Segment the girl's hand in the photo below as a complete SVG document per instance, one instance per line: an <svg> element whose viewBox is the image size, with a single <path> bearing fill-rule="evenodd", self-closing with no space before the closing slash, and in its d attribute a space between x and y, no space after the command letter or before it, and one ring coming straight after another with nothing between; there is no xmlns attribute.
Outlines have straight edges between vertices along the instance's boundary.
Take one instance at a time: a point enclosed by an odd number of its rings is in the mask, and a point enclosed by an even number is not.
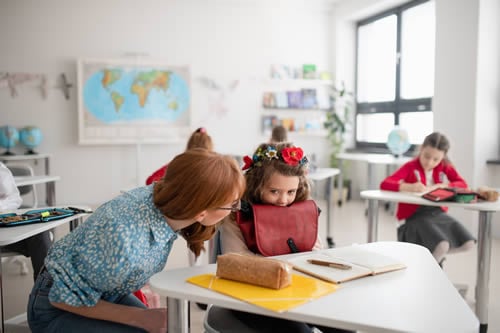
<svg viewBox="0 0 500 333"><path fill-rule="evenodd" d="M400 191L411 192L425 192L428 190L426 186L422 183L421 182L418 182L414 183L401 183L400 186Z"/></svg>
<svg viewBox="0 0 500 333"><path fill-rule="evenodd" d="M142 318L140 327L144 329L149 333L163 333L167 331L167 308L156 308L154 309L146 309Z"/></svg>

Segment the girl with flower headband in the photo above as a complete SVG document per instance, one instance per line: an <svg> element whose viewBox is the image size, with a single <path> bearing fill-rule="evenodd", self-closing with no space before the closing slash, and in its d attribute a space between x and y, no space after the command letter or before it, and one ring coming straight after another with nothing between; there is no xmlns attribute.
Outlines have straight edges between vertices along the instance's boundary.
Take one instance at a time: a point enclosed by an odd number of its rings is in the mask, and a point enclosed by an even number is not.
<svg viewBox="0 0 500 333"><path fill-rule="evenodd" d="M186 151L193 148L201 148L206 149L209 151L213 151L213 142L211 136L208 135L207 131L204 127L200 127L193 132L188 140L186 147ZM151 174L146 180L146 185L150 185L154 182L161 180L165 174L168 164L166 164Z"/></svg>
<svg viewBox="0 0 500 333"><path fill-rule="evenodd" d="M251 211L251 204L265 204L279 206L289 206L294 203L310 199L310 186L306 177L307 173L308 160L301 148L294 146L290 143L264 143L259 146L252 156L245 156L243 168L247 185L241 201L241 215ZM246 323L254 330L260 332L290 332L311 333L314 328L305 323L252 314L231 310L225 310L228 316L234 316L241 322ZM245 241L245 237L236 220L236 214L232 213L224 219L219 228L221 253L234 252L248 254L261 255L253 252ZM320 237L316 234L316 242L313 247L314 251L322 248ZM347 332L339 329L321 327L321 332Z"/></svg>

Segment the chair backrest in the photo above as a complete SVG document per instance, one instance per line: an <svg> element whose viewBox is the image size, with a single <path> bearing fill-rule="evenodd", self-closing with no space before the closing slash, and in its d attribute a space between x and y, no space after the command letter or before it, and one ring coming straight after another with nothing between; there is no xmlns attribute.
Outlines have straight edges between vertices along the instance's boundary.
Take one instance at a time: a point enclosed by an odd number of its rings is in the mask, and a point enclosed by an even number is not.
<svg viewBox="0 0 500 333"><path fill-rule="evenodd" d="M34 176L34 170L30 165L26 164L12 164L10 163L6 165L14 176ZM18 187L21 197L31 193L33 198L32 205L25 205L23 199L23 203L22 207L37 208L38 204L37 193L35 185L27 185L23 186Z"/></svg>

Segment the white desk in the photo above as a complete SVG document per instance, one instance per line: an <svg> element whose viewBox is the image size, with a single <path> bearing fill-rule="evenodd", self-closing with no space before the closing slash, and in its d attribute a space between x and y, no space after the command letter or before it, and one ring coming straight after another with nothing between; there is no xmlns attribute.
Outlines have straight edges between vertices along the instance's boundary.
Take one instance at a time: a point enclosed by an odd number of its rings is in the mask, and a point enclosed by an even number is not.
<svg viewBox="0 0 500 333"><path fill-rule="evenodd" d="M325 198L327 202L327 241L328 247L334 247L333 237L331 234L331 196L334 182L332 181L335 176L340 174L340 170L335 168L318 168L308 174L308 179L315 181L321 181L326 179L327 181L325 193Z"/></svg>
<svg viewBox="0 0 500 333"><path fill-rule="evenodd" d="M39 160L44 160L45 173L47 176L50 172L50 159L51 155L49 154L26 154L22 155L0 155L0 161L1 161L8 164L8 162L21 161L25 161L34 160L36 165L38 159Z"/></svg>
<svg viewBox="0 0 500 333"><path fill-rule="evenodd" d="M160 272L149 279L152 289L167 298L168 333L189 332L189 301L211 304L232 309L316 324L366 332L404 332L425 333L442 332L465 333L477 333L479 325L477 318L437 264L428 250L420 246L408 243L392 242L362 244L365 249L393 257L407 264L407 269L348 282L342 285L336 292L283 313L273 312L186 282L187 278L195 275L215 272L216 264L199 266Z"/></svg>
<svg viewBox="0 0 500 333"><path fill-rule="evenodd" d="M33 185L42 184L46 183L46 202L48 206L53 206L56 204L55 193L55 182L60 180L60 176L53 176L44 175L40 176L15 176L14 179L17 186Z"/></svg>
<svg viewBox="0 0 500 333"><path fill-rule="evenodd" d="M0 252L4 246L15 243L54 228L61 225L70 223L70 230L73 230L83 218L90 214L75 214L75 215L58 220L48 222L31 224L27 225L10 227L4 227L0 228ZM1 307L0 312L1 320L1 332L5 332L4 327L4 310L2 278L2 266L0 263L0 303ZM89 210L90 208L85 206L76 205L73 207L83 208L81 209ZM19 214L28 210L26 209L14 211L14 212Z"/></svg>
<svg viewBox="0 0 500 333"><path fill-rule="evenodd" d="M478 229L478 243L477 276L475 292L476 304L476 312L481 324L481 332L487 332L488 314L489 290L489 281L491 258L491 219L494 212L500 211L500 201L494 202L466 203L457 203L453 202L439 203L435 203L422 198L415 194L410 193L375 190L361 191L361 197L368 200L368 242L372 242L377 240L378 217L378 201L400 202L430 206L441 206L456 207L479 212Z"/></svg>
<svg viewBox="0 0 500 333"><path fill-rule="evenodd" d="M358 161L367 162L367 189L377 189L379 186L375 182L375 165L385 165L386 167L393 166L399 166L411 160L413 158L404 156L400 157L395 157L389 154L360 153L341 153L337 156L339 163L339 168L341 172L338 179L338 186L339 198L341 198L342 191L343 185L343 174L345 174L344 165L344 160ZM390 170L386 170L387 175ZM338 204L340 205L341 201L339 200Z"/></svg>

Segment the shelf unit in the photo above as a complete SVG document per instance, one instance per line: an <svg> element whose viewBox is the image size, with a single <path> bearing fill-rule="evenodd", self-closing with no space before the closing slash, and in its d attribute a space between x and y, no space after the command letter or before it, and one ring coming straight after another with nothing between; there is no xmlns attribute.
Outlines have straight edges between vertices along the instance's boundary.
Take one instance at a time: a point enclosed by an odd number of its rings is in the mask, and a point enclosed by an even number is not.
<svg viewBox="0 0 500 333"><path fill-rule="evenodd" d="M268 135L274 125L281 124L289 130L290 135L326 137L328 132L323 129L323 124L326 120L326 113L329 108L329 97L328 90L333 84L332 80L310 79L268 79L263 80L262 105L262 131L264 135ZM292 102L288 92L301 92L298 96L300 99L298 103L303 105L304 99L303 93L309 91L314 91L312 103L317 105L317 107L279 107L274 105L283 103L283 99L286 99L286 105ZM266 105L268 101L272 106ZM282 99L280 103L278 99Z"/></svg>

